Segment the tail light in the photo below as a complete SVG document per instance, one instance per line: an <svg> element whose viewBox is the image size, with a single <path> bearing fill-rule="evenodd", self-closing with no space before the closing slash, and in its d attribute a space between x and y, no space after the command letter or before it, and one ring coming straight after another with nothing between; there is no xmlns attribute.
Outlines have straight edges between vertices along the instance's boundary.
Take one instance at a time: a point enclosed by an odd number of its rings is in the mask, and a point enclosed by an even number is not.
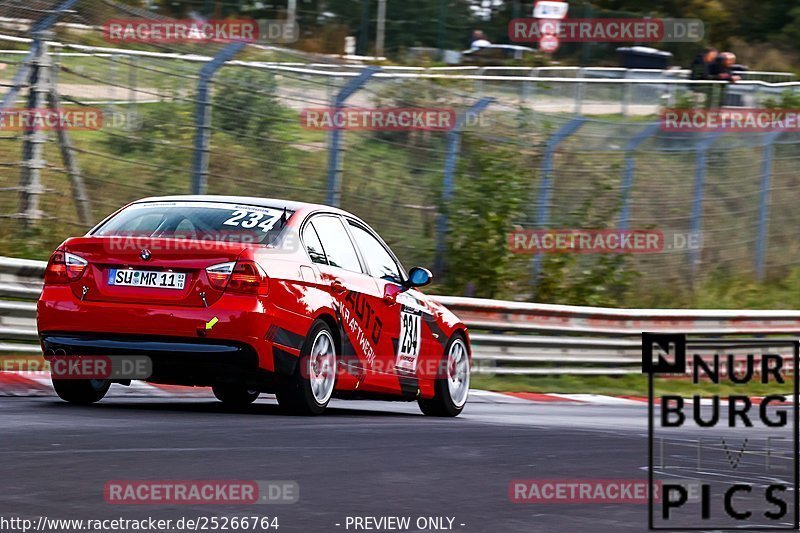
<svg viewBox="0 0 800 533"><path fill-rule="evenodd" d="M211 286L217 290L224 291L227 285L232 272L236 263L234 262L228 262L215 265L206 268L206 273Z"/></svg>
<svg viewBox="0 0 800 533"><path fill-rule="evenodd" d="M212 287L218 290L244 294L263 295L267 294L269 279L257 263L247 260L218 264L206 268L207 276Z"/></svg>
<svg viewBox="0 0 800 533"><path fill-rule="evenodd" d="M266 294L268 291L268 279L266 275L256 263L251 261L238 261L231 276L227 289L229 291L248 294Z"/></svg>
<svg viewBox="0 0 800 533"><path fill-rule="evenodd" d="M81 257L64 251L57 250L52 255L48 263L45 273L45 283L56 284L63 284L80 279L83 275L88 265L87 261Z"/></svg>

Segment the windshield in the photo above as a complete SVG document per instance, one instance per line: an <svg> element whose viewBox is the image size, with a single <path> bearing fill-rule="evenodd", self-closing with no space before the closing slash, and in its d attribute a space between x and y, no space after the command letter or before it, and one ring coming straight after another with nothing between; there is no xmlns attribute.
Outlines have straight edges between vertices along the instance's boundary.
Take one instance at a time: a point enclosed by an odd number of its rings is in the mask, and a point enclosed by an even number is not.
<svg viewBox="0 0 800 533"><path fill-rule="evenodd" d="M146 202L131 205L114 216L91 234L95 236L128 236L223 241L262 244L272 244L283 229L293 212L278 208L264 207L232 203L200 202Z"/></svg>

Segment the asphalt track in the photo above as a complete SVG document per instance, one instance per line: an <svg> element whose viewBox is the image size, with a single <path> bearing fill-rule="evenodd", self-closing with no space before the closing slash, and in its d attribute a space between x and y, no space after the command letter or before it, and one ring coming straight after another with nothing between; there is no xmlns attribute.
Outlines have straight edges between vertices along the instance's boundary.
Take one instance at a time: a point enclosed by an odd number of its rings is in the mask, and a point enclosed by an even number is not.
<svg viewBox="0 0 800 533"><path fill-rule="evenodd" d="M472 402L458 419L435 419L421 416L415 404L335 401L324 417L306 418L283 415L273 400L264 398L245 410L231 410L210 399L113 397L91 407L73 407L53 397L0 397L0 517L104 519L109 518L170 518L209 516L278 516L281 531L355 531L345 528L347 516L455 517L453 531L488 532L646 531L647 505L635 504L513 504L509 498L509 482L514 479L646 479L647 451L646 406ZM291 505L213 506L205 505L109 505L102 494L108 480L161 480L296 480L300 487L300 501Z"/></svg>

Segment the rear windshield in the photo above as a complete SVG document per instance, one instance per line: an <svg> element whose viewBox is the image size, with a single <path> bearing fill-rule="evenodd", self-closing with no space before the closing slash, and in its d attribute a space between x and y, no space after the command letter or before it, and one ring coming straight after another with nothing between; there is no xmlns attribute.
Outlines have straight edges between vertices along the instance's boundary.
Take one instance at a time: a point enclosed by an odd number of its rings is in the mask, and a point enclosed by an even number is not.
<svg viewBox="0 0 800 533"><path fill-rule="evenodd" d="M132 204L107 221L91 234L97 236L127 236L239 242L262 244L272 244L280 233L293 212L279 207L264 207L231 203L201 202L148 202Z"/></svg>

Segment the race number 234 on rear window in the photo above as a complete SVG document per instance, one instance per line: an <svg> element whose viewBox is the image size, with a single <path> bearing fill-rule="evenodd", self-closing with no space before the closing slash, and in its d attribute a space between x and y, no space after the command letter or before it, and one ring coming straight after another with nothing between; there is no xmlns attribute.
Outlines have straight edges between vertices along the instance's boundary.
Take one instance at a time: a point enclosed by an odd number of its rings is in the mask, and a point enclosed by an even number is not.
<svg viewBox="0 0 800 533"><path fill-rule="evenodd" d="M265 232L270 230L277 220L277 215L263 212L256 212L237 209L231 215L223 224L229 226L238 226L247 229L258 227Z"/></svg>

